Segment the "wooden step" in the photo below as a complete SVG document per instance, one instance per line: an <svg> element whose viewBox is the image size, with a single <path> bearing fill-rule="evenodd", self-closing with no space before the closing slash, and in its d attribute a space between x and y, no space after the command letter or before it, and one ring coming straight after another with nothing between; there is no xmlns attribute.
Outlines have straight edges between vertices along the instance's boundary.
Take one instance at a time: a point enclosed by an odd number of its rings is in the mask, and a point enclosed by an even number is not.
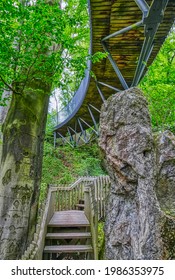
<svg viewBox="0 0 175 280"><path fill-rule="evenodd" d="M85 207L85 205L83 204L78 203L80 204L76 204L74 205L78 208L84 209Z"/></svg>
<svg viewBox="0 0 175 280"><path fill-rule="evenodd" d="M67 211L59 211L55 212L50 221L48 224L48 227L85 227L90 226L89 222L86 217L83 211L77 210L71 210Z"/></svg>
<svg viewBox="0 0 175 280"><path fill-rule="evenodd" d="M45 246L44 251L44 253L65 253L82 252L92 252L93 250L91 245L57 245L59 246L56 245L52 246Z"/></svg>
<svg viewBox="0 0 175 280"><path fill-rule="evenodd" d="M65 232L61 233L47 233L46 235L46 239L84 239L91 238L91 233L89 232Z"/></svg>

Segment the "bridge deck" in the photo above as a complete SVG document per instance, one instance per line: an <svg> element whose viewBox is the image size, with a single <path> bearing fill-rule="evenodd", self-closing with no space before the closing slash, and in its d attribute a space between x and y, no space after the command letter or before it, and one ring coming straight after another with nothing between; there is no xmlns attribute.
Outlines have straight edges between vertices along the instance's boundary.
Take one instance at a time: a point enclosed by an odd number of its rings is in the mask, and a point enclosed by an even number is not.
<svg viewBox="0 0 175 280"><path fill-rule="evenodd" d="M103 47L100 41L106 36L142 20L142 13L134 0L130 1L118 0L90 0L90 5L92 37L92 53L99 51L103 51ZM106 43L114 61L118 66L129 88L131 86L139 57L145 37L144 30L144 26L133 29L116 37L106 40ZM96 86L95 80L91 78L86 96L82 105L76 114L69 120L57 126L54 130L65 136L68 131L67 128L68 126L77 132L79 132L88 127L85 122L90 125L94 124L93 120L88 108L89 103L100 111L102 103L102 99ZM173 23L175 16L175 0L170 0L166 8L163 21L158 29L154 39L154 47L146 66L141 76L142 78L145 73L148 66L153 62ZM95 74L98 82L102 82L120 90L124 89L111 64L108 58L107 58L96 64L92 65L92 70ZM103 94L105 99L115 92L113 89L100 84L98 84ZM97 123L99 119L99 112L91 107L91 111ZM152 16L151 23L154 24L155 19ZM150 5L152 0L145 1ZM81 120L81 127L79 122L77 122L77 119ZM159 4L163 1L157 1L159 9Z"/></svg>

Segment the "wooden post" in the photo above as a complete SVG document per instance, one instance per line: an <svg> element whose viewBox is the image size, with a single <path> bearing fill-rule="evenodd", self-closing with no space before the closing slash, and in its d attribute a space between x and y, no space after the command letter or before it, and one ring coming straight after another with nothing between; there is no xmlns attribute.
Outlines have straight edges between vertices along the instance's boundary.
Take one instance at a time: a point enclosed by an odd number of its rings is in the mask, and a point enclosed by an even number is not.
<svg viewBox="0 0 175 280"><path fill-rule="evenodd" d="M90 201L89 186L85 186L84 189L84 195L85 205L84 212L86 216L90 223L91 223L91 222L90 218L91 220L90 210L91 208Z"/></svg>
<svg viewBox="0 0 175 280"><path fill-rule="evenodd" d="M92 236L92 240L94 253L94 259L98 259L98 212L97 203L95 199L95 187L92 183L85 186L84 191L85 207L84 211L86 216L90 223L91 232Z"/></svg>

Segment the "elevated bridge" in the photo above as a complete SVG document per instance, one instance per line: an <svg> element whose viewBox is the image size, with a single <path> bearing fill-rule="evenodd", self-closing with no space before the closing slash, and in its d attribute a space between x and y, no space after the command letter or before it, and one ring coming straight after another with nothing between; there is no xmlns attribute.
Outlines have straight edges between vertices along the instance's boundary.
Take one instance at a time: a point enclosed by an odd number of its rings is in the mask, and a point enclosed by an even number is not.
<svg viewBox="0 0 175 280"><path fill-rule="evenodd" d="M108 57L100 62L93 65L89 62L88 69L85 77L70 103L57 114L57 118L58 122L54 129L55 144L58 137L64 141L68 141L72 146L81 139L85 142L89 142L89 138L86 133L86 128L91 128L92 132L98 135L98 125L101 105L110 95L137 85L143 77L159 51L163 43L171 28L175 18L175 0L132 0L128 1L124 0L88 0L89 7L91 35L90 42L91 40L90 53L93 54L99 51L107 51ZM89 70L92 70L96 78L90 76Z"/></svg>

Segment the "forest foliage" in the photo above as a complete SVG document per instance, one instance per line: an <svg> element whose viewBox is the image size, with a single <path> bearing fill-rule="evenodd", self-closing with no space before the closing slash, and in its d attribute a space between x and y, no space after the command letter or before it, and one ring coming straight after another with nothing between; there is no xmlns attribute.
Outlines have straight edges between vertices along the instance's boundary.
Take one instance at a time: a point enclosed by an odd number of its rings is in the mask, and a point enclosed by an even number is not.
<svg viewBox="0 0 175 280"><path fill-rule="evenodd" d="M0 3L0 92L0 106L4 106L7 100L3 96L4 89L17 94L23 94L27 85L33 80L41 80L45 83L53 84L51 93L54 95L56 89L60 89L62 93L59 101L65 105L72 97L84 75L88 60L98 61L103 57L102 53L98 53L91 55L88 53L90 37L88 6L87 0L73 0L65 1L53 0L49 1L45 0L2 0Z"/></svg>
<svg viewBox="0 0 175 280"><path fill-rule="evenodd" d="M0 3L0 41L1 45L0 50L0 105L4 105L5 101L2 97L2 94L5 89L17 94L23 94L26 84L31 82L34 79L39 79L46 83L52 84L52 89L59 87L65 88L68 83L67 78L62 78L66 73L65 69L70 69L76 73L75 77L80 79L83 77L87 59L89 59L87 51L86 43L89 39L87 0L73 0L65 1L68 3L61 8L58 0L49 1L43 0L32 1L24 0L2 0Z"/></svg>
<svg viewBox="0 0 175 280"><path fill-rule="evenodd" d="M69 183L81 176L97 176L101 174L106 174L101 164L101 160L99 151L98 147L96 143L89 143L88 145L84 145L79 147L75 147L74 149L70 146L66 145L62 147L54 149L53 144L45 143L44 155L43 174L43 181L47 183L59 183L64 184ZM50 166L50 170L48 173L47 167Z"/></svg>
<svg viewBox="0 0 175 280"><path fill-rule="evenodd" d="M161 49L153 63L149 68L147 73L142 81L141 80L140 86L144 93L148 101L151 117L153 129L155 131L162 131L168 129L175 133L175 26L174 26L165 41Z"/></svg>

